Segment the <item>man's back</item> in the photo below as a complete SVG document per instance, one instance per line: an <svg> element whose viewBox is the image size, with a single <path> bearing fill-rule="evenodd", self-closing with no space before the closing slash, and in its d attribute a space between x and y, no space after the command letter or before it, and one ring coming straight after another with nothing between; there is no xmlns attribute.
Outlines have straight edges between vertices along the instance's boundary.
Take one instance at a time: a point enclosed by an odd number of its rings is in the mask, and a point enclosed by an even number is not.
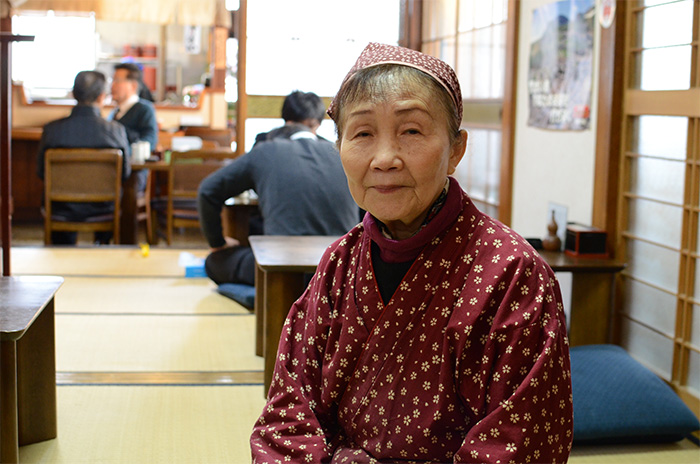
<svg viewBox="0 0 700 464"><path fill-rule="evenodd" d="M199 205L202 229L211 247L218 247L224 243L220 219L220 211L225 200L252 188L258 193L264 233L268 235L342 235L359 222L359 210L350 193L338 153L333 144L312 134L309 130L302 129L255 145L251 151L208 177L199 186Z"/></svg>
<svg viewBox="0 0 700 464"><path fill-rule="evenodd" d="M339 235L345 233L359 221L358 208L350 194L338 153L330 142L314 137L309 139L303 136L296 139L278 138L261 144L251 152L251 175L255 184L254 188L258 194L264 223L264 233L268 235ZM311 134L306 131L300 134Z"/></svg>
<svg viewBox="0 0 700 464"><path fill-rule="evenodd" d="M124 155L123 178L127 179L130 173L129 154L129 146L124 127L118 124L104 120L100 115L98 109L90 106L75 106L69 117L50 122L44 126L39 148L37 164L37 173L43 180L44 166L44 156L46 149L53 148L114 148L121 149Z"/></svg>
<svg viewBox="0 0 700 464"><path fill-rule="evenodd" d="M255 260L250 248L231 245L222 233L221 210L225 200L253 188L258 195L263 222L263 232L268 235L342 235L356 225L359 219L359 210L350 193L339 155L333 144L314 135L307 126L297 125L292 131L278 131L279 136L257 143L250 152L209 176L199 186L198 205L202 230L212 250L205 263L206 274L216 283L241 283L253 285L255 280Z"/></svg>

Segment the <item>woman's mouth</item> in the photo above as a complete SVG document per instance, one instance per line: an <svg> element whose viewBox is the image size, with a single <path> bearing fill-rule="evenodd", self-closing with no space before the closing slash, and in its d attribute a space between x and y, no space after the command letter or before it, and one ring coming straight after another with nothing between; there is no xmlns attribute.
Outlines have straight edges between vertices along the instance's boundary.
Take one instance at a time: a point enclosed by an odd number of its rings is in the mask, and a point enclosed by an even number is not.
<svg viewBox="0 0 700 464"><path fill-rule="evenodd" d="M392 193L402 188L402 186L398 185L374 185L376 186L372 187L380 193Z"/></svg>

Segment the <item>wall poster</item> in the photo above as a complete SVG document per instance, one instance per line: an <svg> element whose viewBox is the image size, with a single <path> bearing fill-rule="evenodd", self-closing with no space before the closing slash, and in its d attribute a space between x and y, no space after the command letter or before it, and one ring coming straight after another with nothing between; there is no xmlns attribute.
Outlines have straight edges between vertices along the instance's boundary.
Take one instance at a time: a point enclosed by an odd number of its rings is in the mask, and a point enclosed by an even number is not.
<svg viewBox="0 0 700 464"><path fill-rule="evenodd" d="M533 9L529 67L528 76L529 106L528 125L547 129L564 130L584 130L589 128L590 116L594 26L595 22L595 0L562 0Z"/></svg>

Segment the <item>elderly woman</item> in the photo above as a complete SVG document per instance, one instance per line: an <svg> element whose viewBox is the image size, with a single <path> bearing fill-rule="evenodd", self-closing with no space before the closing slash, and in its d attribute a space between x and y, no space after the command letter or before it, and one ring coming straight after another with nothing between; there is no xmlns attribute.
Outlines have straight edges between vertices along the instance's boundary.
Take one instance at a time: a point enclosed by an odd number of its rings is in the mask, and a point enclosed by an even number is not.
<svg viewBox="0 0 700 464"><path fill-rule="evenodd" d="M369 44L347 76L328 111L337 126L340 155L354 199L367 213L362 222L327 249L305 294L292 306L283 331L267 403L250 439L255 463L319 462L566 462L570 451L573 426L568 344L559 288L551 269L526 241L504 225L480 212L451 175L466 151L467 133L459 128L462 116L461 92L453 69L438 59L396 46Z"/></svg>

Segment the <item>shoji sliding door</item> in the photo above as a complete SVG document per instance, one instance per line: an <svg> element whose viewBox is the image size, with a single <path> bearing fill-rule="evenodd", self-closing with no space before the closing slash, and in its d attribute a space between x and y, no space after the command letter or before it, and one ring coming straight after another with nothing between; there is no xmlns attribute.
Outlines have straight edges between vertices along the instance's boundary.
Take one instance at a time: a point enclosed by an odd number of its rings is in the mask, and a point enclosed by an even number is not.
<svg viewBox="0 0 700 464"><path fill-rule="evenodd" d="M619 340L630 353L672 384L686 400L697 408L700 394L700 268L698 264L700 185L700 66L698 54L700 2L691 0L635 0L634 5L628 4L626 16L618 19L628 21L625 65L627 86L624 97L623 149L618 256L627 259L628 266L623 276Z"/></svg>

